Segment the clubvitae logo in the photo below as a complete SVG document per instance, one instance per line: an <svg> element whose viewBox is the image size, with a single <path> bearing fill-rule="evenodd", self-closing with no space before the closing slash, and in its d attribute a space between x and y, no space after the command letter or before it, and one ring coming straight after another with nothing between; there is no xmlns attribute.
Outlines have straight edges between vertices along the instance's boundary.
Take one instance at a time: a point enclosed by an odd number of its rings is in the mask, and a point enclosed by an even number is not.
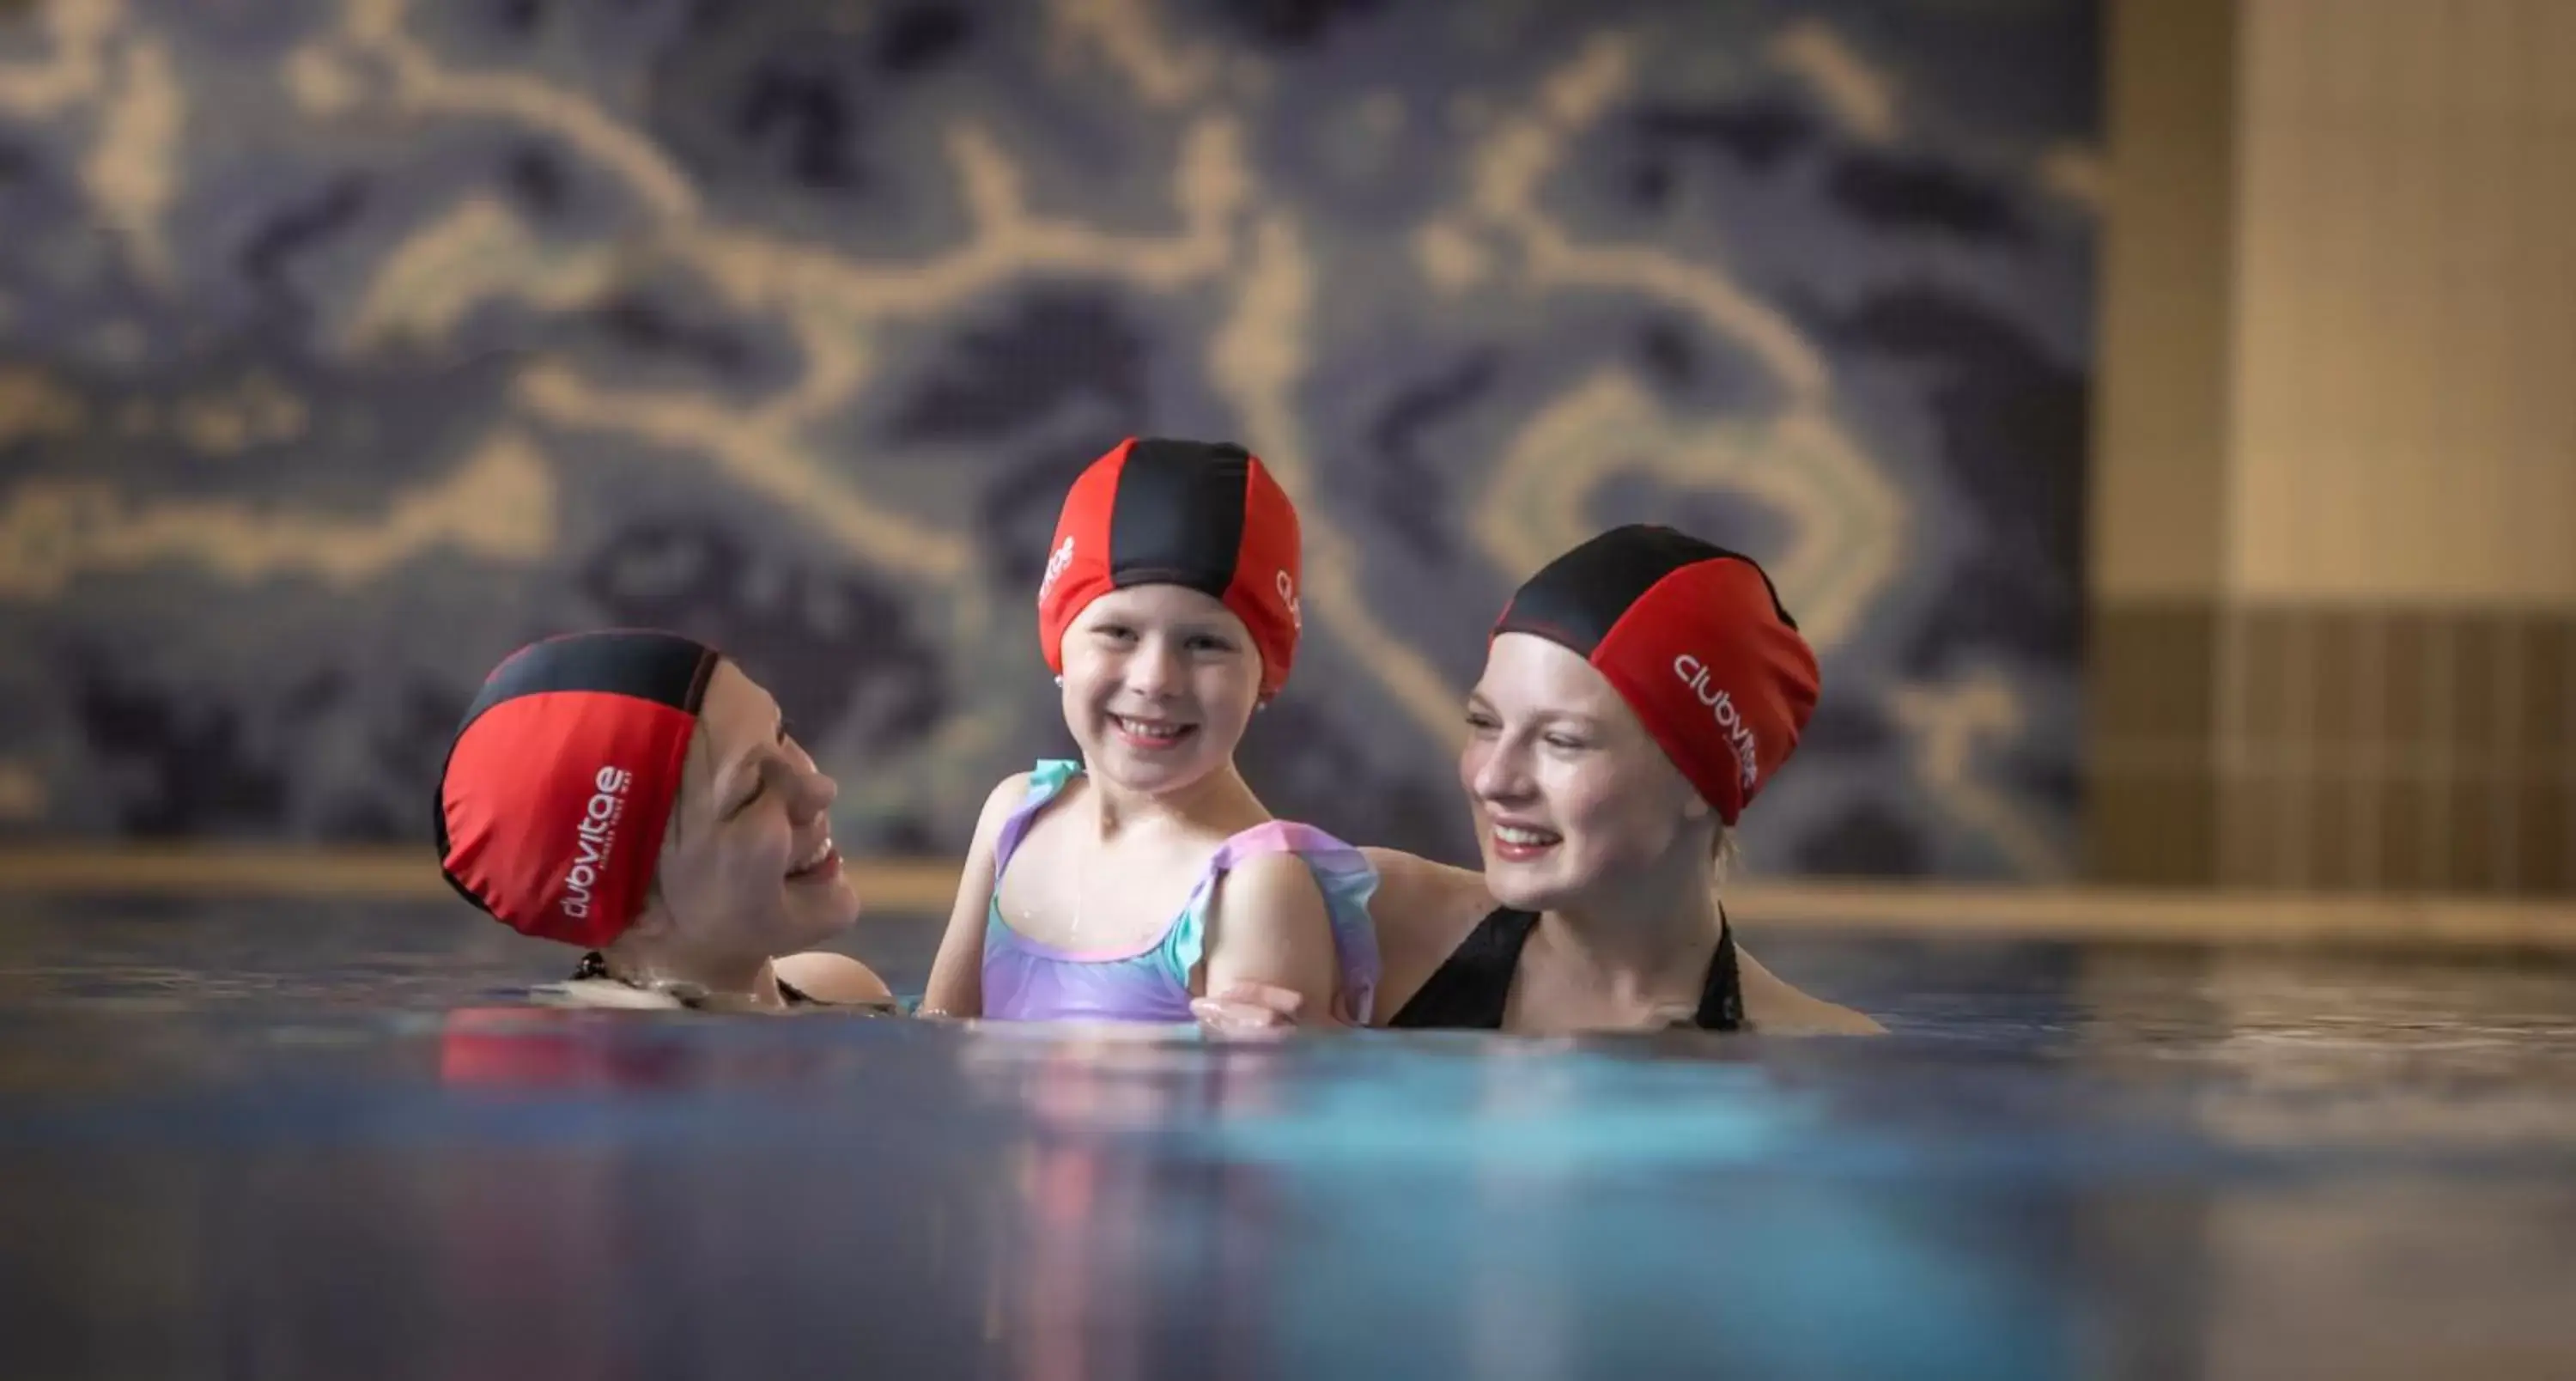
<svg viewBox="0 0 2576 1381"><path fill-rule="evenodd" d="M1075 538L1069 535L1051 555L1046 565L1038 593L1038 600L1043 603L1053 585L1069 565L1075 553Z"/></svg>
<svg viewBox="0 0 2576 1381"><path fill-rule="evenodd" d="M595 790L586 803L577 831L575 859L565 878L566 892L560 907L567 917L588 918L598 880L607 867L616 840L617 828L626 804L626 791L631 781L631 773L611 765L600 768L594 780Z"/></svg>
<svg viewBox="0 0 2576 1381"><path fill-rule="evenodd" d="M1759 776L1758 744L1728 691L1712 684L1709 669L1698 658L1685 654L1676 658L1672 669L1701 703L1711 709L1714 718L1737 760L1741 787L1748 792L1752 790Z"/></svg>

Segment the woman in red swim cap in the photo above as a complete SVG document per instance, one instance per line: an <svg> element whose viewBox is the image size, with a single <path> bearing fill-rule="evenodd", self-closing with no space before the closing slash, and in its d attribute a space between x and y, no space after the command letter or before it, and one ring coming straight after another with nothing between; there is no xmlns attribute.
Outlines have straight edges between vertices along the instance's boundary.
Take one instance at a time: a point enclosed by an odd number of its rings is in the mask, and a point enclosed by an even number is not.
<svg viewBox="0 0 2576 1381"><path fill-rule="evenodd" d="M576 1001L622 1005L712 1005L778 1009L807 1002L891 1006L887 986L866 966L839 954L805 951L850 927L861 909L831 839L828 812L837 788L790 735L773 697L713 648L673 633L611 630L549 639L518 651L489 675L454 737L438 786L436 842L444 877L475 906L522 933L578 946L586 952L564 994Z"/></svg>
<svg viewBox="0 0 2576 1381"><path fill-rule="evenodd" d="M1391 850L1365 850L1382 878L1373 906L1382 951L1379 1025L1483 1029L1532 1034L1674 1026L1876 1032L1869 1017L1807 996L1769 974L1739 949L1716 894L1736 821L1791 754L1819 695L1817 661L1755 561L1665 527L1631 525L1602 534L1558 558L1520 587L1493 630L1485 670L1466 702L1469 738L1458 767L1476 822L1484 869L1473 873ZM1315 1008L1277 992L1246 984L1197 1009L1210 1026L1273 1026Z"/></svg>

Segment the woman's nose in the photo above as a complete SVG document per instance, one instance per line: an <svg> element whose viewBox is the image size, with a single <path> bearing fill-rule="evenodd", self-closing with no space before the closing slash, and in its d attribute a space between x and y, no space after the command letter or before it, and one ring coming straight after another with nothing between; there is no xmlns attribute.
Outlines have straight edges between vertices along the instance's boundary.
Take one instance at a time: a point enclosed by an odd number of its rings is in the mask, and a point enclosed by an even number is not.
<svg viewBox="0 0 2576 1381"><path fill-rule="evenodd" d="M825 812L837 800L837 781L818 768L808 767L800 776L794 798L796 809L794 816L797 823L802 824Z"/></svg>
<svg viewBox="0 0 2576 1381"><path fill-rule="evenodd" d="M1474 767L1471 777L1471 786L1478 796L1489 801L1511 801L1525 798L1528 793L1528 777L1522 755L1508 747L1498 745L1488 750Z"/></svg>

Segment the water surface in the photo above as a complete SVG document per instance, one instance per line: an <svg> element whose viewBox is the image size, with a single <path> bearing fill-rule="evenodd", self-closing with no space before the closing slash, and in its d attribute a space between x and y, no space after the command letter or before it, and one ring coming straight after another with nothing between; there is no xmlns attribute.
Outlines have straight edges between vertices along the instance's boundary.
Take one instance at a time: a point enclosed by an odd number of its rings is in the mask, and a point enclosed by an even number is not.
<svg viewBox="0 0 2576 1381"><path fill-rule="evenodd" d="M2252 950L1837 939L1746 930L1749 946L1791 979L1882 1015L1896 1033L1879 1041L1681 1035L1568 1044L1440 1033L1221 1043L1187 1033L958 1028L914 1021L560 1012L517 1001L569 959L447 905L119 903L0 898L0 1330L17 1376L1019 1376L1024 1377L2296 1376L2576 1376L2576 966ZM932 933L918 922L874 919L853 946L917 989Z"/></svg>

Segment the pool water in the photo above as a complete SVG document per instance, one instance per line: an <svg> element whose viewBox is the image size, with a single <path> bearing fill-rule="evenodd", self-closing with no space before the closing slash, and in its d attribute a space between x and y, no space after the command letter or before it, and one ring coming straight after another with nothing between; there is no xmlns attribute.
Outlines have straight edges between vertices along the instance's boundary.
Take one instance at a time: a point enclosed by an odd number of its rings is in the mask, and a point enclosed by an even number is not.
<svg viewBox="0 0 2576 1381"><path fill-rule="evenodd" d="M1105 1377L2576 1376L2576 965L2243 949L1910 941L1744 931L1749 948L1796 983L1879 1014L1895 1033L1878 1041L1677 1035L1565 1043L1428 1032L1227 1042L1181 1033L960 1028L912 1021L552 1011L518 1001L570 959L447 905L0 902L0 1369L28 1377ZM851 946L916 991L934 934L921 921L873 919Z"/></svg>

